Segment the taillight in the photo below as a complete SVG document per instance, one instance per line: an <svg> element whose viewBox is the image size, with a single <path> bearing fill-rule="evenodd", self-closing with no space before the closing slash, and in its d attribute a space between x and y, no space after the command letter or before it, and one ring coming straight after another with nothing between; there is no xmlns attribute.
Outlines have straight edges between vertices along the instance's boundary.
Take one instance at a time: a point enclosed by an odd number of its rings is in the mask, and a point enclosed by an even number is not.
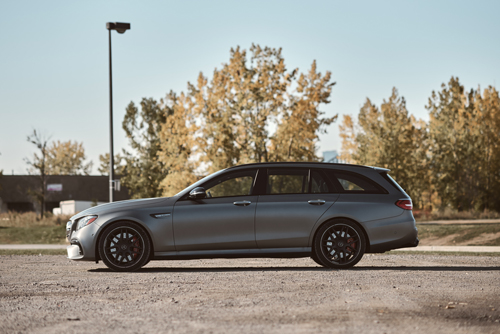
<svg viewBox="0 0 500 334"><path fill-rule="evenodd" d="M408 210L412 210L412 204L411 200L407 199L403 199L405 200L399 200L394 204L397 206L403 209Z"/></svg>

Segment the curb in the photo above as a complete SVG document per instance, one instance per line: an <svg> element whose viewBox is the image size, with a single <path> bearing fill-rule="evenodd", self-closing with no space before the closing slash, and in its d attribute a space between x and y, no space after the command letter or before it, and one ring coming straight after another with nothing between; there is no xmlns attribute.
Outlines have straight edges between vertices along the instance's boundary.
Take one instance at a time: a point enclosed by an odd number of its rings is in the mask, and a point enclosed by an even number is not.
<svg viewBox="0 0 500 334"><path fill-rule="evenodd" d="M48 244L0 244L0 249L11 250L32 250L37 249L35 250L48 249L66 249L68 245Z"/></svg>

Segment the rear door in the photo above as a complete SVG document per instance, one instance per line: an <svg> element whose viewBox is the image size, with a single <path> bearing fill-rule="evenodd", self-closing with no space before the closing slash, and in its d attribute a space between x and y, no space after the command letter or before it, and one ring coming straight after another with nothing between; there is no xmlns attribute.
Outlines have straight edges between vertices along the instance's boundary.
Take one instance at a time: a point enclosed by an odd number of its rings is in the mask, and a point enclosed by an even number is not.
<svg viewBox="0 0 500 334"><path fill-rule="evenodd" d="M259 196L256 213L255 228L257 247L263 248L308 247L309 238L313 227L317 221L338 198L339 194L334 192L330 183L326 180L326 176L319 170L304 168L262 168L265 180L265 194Z"/></svg>

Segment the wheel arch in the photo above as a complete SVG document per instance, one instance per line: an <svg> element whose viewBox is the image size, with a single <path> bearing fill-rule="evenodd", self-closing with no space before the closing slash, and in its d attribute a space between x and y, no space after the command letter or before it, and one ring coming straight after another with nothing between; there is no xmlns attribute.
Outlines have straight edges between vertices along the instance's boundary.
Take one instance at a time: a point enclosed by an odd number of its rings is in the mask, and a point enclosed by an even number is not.
<svg viewBox="0 0 500 334"><path fill-rule="evenodd" d="M130 218L118 218L108 221L101 225L97 233L97 236L95 244L95 257L96 261L101 260L99 250L99 246L101 239L104 230L110 226L123 222L133 223L139 225L145 232L148 238L149 242L151 246L150 259L154 256L154 247L153 240L151 236L151 232L149 228L145 224L140 221L136 219Z"/></svg>
<svg viewBox="0 0 500 334"><path fill-rule="evenodd" d="M358 226L361 230L364 236L366 241L366 245L365 246L366 248L365 253L369 253L370 251L370 240L368 234L362 224L351 218L342 216L337 216L339 217L333 217L326 220L316 226L313 233L311 234L310 243L311 247L311 251L314 252L314 247L313 247L316 236L321 227L328 223L329 223L336 220L348 220L352 222Z"/></svg>

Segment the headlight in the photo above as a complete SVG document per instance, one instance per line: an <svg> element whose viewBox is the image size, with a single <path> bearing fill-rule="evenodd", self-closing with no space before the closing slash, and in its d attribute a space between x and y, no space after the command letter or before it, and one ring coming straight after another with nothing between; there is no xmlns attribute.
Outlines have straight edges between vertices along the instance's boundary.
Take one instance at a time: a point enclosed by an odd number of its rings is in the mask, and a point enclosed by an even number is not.
<svg viewBox="0 0 500 334"><path fill-rule="evenodd" d="M78 220L76 230L78 230L90 224L96 220L98 216L94 215L90 215L92 216L86 216Z"/></svg>

